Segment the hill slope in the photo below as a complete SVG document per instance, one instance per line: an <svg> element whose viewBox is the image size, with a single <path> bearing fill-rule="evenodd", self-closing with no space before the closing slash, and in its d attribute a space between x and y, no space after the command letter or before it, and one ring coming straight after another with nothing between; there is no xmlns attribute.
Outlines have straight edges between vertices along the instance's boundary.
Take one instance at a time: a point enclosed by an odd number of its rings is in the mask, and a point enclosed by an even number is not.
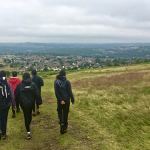
<svg viewBox="0 0 150 150"><path fill-rule="evenodd" d="M22 111L19 113L15 119L11 118L12 113L10 109L9 114L7 131L8 139L4 141L0 141L0 149L3 150L7 149L11 150L19 149L38 150L45 149L49 150L62 149L68 150L75 149L107 149L113 149L117 150L124 149L149 149L150 145L150 133L149 135L150 127L150 108L149 110L150 102L150 64L145 65L131 66L126 67L108 68L96 70L89 70L81 72L68 73L67 77L71 82L76 104L70 106L69 123L68 131L65 135L60 135L56 108L57 107L53 84L56 76L44 75L42 76L44 80L45 84L42 90L43 103L40 115L33 118L31 126L32 139L28 142L25 138L26 134Z"/></svg>

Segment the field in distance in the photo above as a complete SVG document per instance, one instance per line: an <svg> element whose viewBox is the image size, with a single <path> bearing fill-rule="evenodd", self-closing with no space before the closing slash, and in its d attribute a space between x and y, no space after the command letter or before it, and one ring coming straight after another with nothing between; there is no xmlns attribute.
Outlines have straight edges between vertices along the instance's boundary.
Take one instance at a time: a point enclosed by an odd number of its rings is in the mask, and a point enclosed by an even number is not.
<svg viewBox="0 0 150 150"><path fill-rule="evenodd" d="M0 70L3 70L11 72L13 71L17 71L19 68L20 67L15 67L11 68L10 66L11 65L4 62L2 61L4 60L0 59L0 64L1 64L5 67L0 67Z"/></svg>

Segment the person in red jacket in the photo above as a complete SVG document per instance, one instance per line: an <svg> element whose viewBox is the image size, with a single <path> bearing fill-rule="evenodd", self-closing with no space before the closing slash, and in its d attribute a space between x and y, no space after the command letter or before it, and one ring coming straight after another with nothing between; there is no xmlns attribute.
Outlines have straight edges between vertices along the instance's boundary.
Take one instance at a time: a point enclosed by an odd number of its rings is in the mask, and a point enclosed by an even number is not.
<svg viewBox="0 0 150 150"><path fill-rule="evenodd" d="M14 93L14 92L17 86L21 81L17 76L17 72L15 71L13 71L12 74L13 78L12 76L8 81L10 84L13 90L13 95ZM13 118L15 118L16 117L15 112L16 111L12 109L13 114L12 117ZM15 107L17 108L16 112L20 112L20 110L19 105ZM15 99L15 94L14 97Z"/></svg>

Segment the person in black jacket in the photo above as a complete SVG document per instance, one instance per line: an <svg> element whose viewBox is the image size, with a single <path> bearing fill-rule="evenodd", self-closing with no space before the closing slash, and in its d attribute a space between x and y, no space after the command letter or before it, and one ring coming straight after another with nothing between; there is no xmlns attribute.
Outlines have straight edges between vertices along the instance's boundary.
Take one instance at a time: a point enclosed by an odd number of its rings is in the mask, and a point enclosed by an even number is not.
<svg viewBox="0 0 150 150"><path fill-rule="evenodd" d="M57 99L57 108L59 121L60 127L60 133L62 134L67 132L68 122L68 117L70 102L70 97L71 99L72 104L74 104L74 97L72 92L71 87L70 81L66 79L66 74L65 70L62 70L58 73L60 74L56 76L56 79L54 83L55 94Z"/></svg>
<svg viewBox="0 0 150 150"><path fill-rule="evenodd" d="M30 126L32 119L32 110L35 104L35 99L40 108L42 103L42 102L40 94L38 89L36 85L32 82L31 83L30 74L28 73L24 73L23 75L23 79L21 83L18 84L16 88L14 93L15 95L16 104L19 103L20 103L20 105L22 109L24 114L25 124L27 132L27 139L30 139L31 137L30 130Z"/></svg>
<svg viewBox="0 0 150 150"><path fill-rule="evenodd" d="M1 141L1 136L4 141L7 137L6 131L7 127L7 122L8 114L11 103L12 101L12 105L14 111L16 109L15 107L16 105L13 94L13 91L9 83L9 81L8 83L6 77L6 73L3 69L1 72L0 70L0 139Z"/></svg>
<svg viewBox="0 0 150 150"><path fill-rule="evenodd" d="M41 96L41 86L45 85L44 84L43 79L39 76L37 76L37 71L36 70L32 70L31 74L32 73L31 81L35 83L40 93ZM40 114L39 110L39 106L36 102L36 105L37 109L35 114L35 106L33 107L33 111L32 115L35 116L36 114L36 113L39 114Z"/></svg>

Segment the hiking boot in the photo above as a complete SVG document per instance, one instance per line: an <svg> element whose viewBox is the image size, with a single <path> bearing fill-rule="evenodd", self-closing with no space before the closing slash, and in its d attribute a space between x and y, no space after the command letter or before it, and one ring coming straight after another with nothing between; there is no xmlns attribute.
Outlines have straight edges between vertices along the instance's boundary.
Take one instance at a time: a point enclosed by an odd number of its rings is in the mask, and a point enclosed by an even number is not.
<svg viewBox="0 0 150 150"><path fill-rule="evenodd" d="M7 137L7 135L3 135L2 138L2 140L5 140Z"/></svg>
<svg viewBox="0 0 150 150"><path fill-rule="evenodd" d="M40 113L39 111L40 110L36 111L37 115L41 114Z"/></svg>
<svg viewBox="0 0 150 150"><path fill-rule="evenodd" d="M27 134L27 135L26 139L29 140L31 139L31 134Z"/></svg>
<svg viewBox="0 0 150 150"><path fill-rule="evenodd" d="M20 108L19 107L16 111L18 114L20 112Z"/></svg>
<svg viewBox="0 0 150 150"><path fill-rule="evenodd" d="M67 127L64 127L64 133L67 133Z"/></svg>
<svg viewBox="0 0 150 150"><path fill-rule="evenodd" d="M0 129L0 139L1 141L2 132Z"/></svg>
<svg viewBox="0 0 150 150"><path fill-rule="evenodd" d="M14 114L13 113L12 118L15 118L17 116Z"/></svg>
<svg viewBox="0 0 150 150"><path fill-rule="evenodd" d="M63 122L60 126L60 133L63 134L64 134L64 126Z"/></svg>
<svg viewBox="0 0 150 150"><path fill-rule="evenodd" d="M32 116L36 116L36 113L34 112L33 111Z"/></svg>

